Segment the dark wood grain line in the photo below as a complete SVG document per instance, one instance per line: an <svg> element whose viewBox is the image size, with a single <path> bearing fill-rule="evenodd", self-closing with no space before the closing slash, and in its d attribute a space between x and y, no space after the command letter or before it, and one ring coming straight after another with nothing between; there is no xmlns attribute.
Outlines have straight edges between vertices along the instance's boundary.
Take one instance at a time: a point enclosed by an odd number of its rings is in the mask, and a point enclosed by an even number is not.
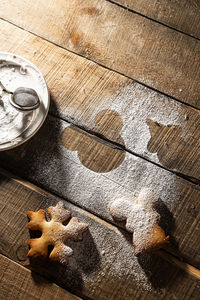
<svg viewBox="0 0 200 300"><path fill-rule="evenodd" d="M71 53L39 38L6 22L1 21L1 40L2 50L18 53L29 59L39 67L44 75L49 87L52 98L50 111L53 115L69 122L108 141L118 144L123 148L178 174L182 174L186 178L198 184L199 176L199 167L200 161L198 148L200 129L198 131L200 119L199 110L191 108L186 105L179 105L173 100L133 82L129 79L78 56ZM141 123L139 111L134 108L144 99L146 99L142 105L148 113L149 108L156 106L157 114L147 118L154 119L154 122L144 119ZM149 142L136 149L137 144L134 140L134 132L137 132L139 121L142 131L146 127L146 134L149 134ZM179 115L182 125L169 127L160 125L156 122L159 118L160 112L165 115L165 123L173 126L173 120L168 120L168 115L173 115L176 110L179 110ZM123 109L115 97L116 92L122 91L123 86L130 88L133 96L127 102L125 96L123 99ZM101 117L98 120L98 127L94 128L94 122L97 115ZM123 130L122 139L118 139L119 135L119 130ZM139 140L143 132L136 133ZM158 159L150 154L157 152ZM13 35L10 40L6 39L8 34ZM138 120L133 124L131 117ZM184 140L182 137L183 132L186 137ZM112 126L116 127L117 130L112 130ZM130 140L127 145L126 139ZM23 36L23 43L20 42Z"/></svg>
<svg viewBox="0 0 200 300"><path fill-rule="evenodd" d="M62 299L69 300L80 300L82 299L65 290L60 287L54 283L47 280L36 273L29 270L18 263L7 257L1 254L0 255L0 267L1 271L0 280L0 294L1 300L11 300L13 299L18 300L22 299L37 300L43 299L58 300Z"/></svg>
<svg viewBox="0 0 200 300"><path fill-rule="evenodd" d="M67 49L80 54L112 69L173 97L199 108L198 73L199 71L198 64L200 45L199 41L140 16L129 12L113 4L106 1L99 1L91 0L86 4L78 0L74 2L62 1L59 6L53 6L52 0L48 0L42 5L37 4L37 8L32 6L31 11L33 17L31 24L27 17L30 10L28 1L18 2L18 7L11 10L12 14L7 14L11 5L13 9L11 1L2 3L1 17L39 35L44 38L62 46ZM64 14L57 24L57 15L60 15L60 6ZM94 13L88 13L88 8L92 8ZM50 26L52 19L56 26ZM19 19L20 11L24 12ZM101 27L105 25L105 30ZM54 31L54 28L60 29ZM71 20L69 24L67 20ZM88 30L86 26L90 26ZM119 38L123 35L123 39ZM98 35L98 42L96 39ZM21 11L20 4L22 5Z"/></svg>
<svg viewBox="0 0 200 300"><path fill-rule="evenodd" d="M65 207L81 220L90 224L90 235L84 235L83 240L77 246L73 243L74 258L70 259L66 267L48 262L38 264L34 263L30 264L26 257L27 249L26 243L29 236L26 226L27 222L26 213L27 209L35 210L53 205L60 199L35 187L32 184L29 188L27 181L24 187L24 180L20 183L1 176L1 200L4 204L4 209L0 213L0 222L4 221L8 223L8 228L1 237L1 252L21 265L36 271L40 274L54 281L59 285L65 288L73 287L74 292L85 298L104 300L106 299L119 300L132 298L139 299L146 297L149 299L170 299L180 294L184 295L185 299L190 299L198 294L198 285L199 271L184 263L178 263L178 267L172 266L178 262L173 259L170 263L164 260L170 261L170 255L159 253L162 258L156 255L151 258L156 261L149 264L151 271L154 276L153 281L158 283L165 280L164 287L160 294L159 287L154 286L148 291L143 290L141 281L139 287L137 286L138 282L135 277L137 271L129 264L132 260L136 262L131 249L129 242L125 237L126 233L85 211L78 208L66 201L65 202ZM123 269L129 274L124 278L115 267L116 262L120 263L120 273ZM88 264L88 269L81 268L82 264L86 266ZM100 257L96 259L97 252ZM166 267L169 272L164 272ZM78 269L74 268L77 264ZM183 268L184 272L179 268ZM129 262L127 265L127 258Z"/></svg>
<svg viewBox="0 0 200 300"><path fill-rule="evenodd" d="M149 89L169 98L170 99L177 101L179 103L195 109L199 111L200 111L200 104L199 106L197 102L197 106L192 104L188 102L186 102L170 94L164 92L143 82L139 81L136 79L134 79L123 72L117 71L119 70L114 70L111 68L99 62L94 60L91 58L85 56L70 49L67 49L63 46L57 43L53 42L53 41L42 36L32 31L28 30L23 27L4 18L0 17L0 20L4 21L24 31L25 32L29 33L34 36L39 38L61 49L65 50L70 53L76 55L89 61L92 63L94 63L98 66L115 73L127 78L128 79L133 81ZM69 123L71 121L67 119L66 119Z"/></svg>
<svg viewBox="0 0 200 300"><path fill-rule="evenodd" d="M125 146L121 144L108 139L103 135L98 133L93 130L87 130L87 128L83 127L79 125L79 126L70 119L69 120L65 119L60 116L58 116L52 112L48 113L53 117L72 124L75 131L79 132L101 143L109 146L110 148L117 149L120 151L125 151L130 154L140 158L155 165L180 177L193 184L200 186L200 177L199 179L191 176L188 176L177 171L174 171L158 163L157 163L150 159L141 155L136 152L132 151Z"/></svg>
<svg viewBox="0 0 200 300"><path fill-rule="evenodd" d="M168 247L167 249L160 250L156 253L160 256L166 260L176 265L187 273L193 276L198 279L200 279L200 269L191 264L191 259L189 259L190 263L187 262L187 258L184 262L184 257L181 256L181 253L175 252L172 248ZM58 195L51 193L50 193L42 188L41 188L30 182L19 177L4 169L0 168L0 174L11 179L29 189L45 197L52 198L52 199ZM109 220L105 221L97 216L97 215L92 214L87 211L82 212L90 218L100 223L113 231L118 234L119 234L117 227L122 228L118 223L116 227L112 225L114 224L109 222ZM81 209L81 207L77 206L78 207Z"/></svg>
<svg viewBox="0 0 200 300"><path fill-rule="evenodd" d="M166 228L176 238L176 245L180 245L179 249L182 256L191 258L193 265L194 261L196 267L199 263L199 250L198 237L200 233L198 228L199 212L199 187L186 181L175 175L140 158L110 147L96 140L87 135L79 135L77 131L71 125L49 116L41 130L27 143L15 149L0 154L1 166L45 189L65 199L69 199L73 203L108 221L113 222L109 214L109 204L114 197L119 197L119 195L126 195L130 197L137 191L148 184L154 191L159 191L159 196L162 200L165 217L168 224ZM82 147L83 151L79 153L76 148L80 142L88 147ZM66 143L69 145L70 149L66 149ZM109 164L106 162L109 157ZM36 145L40 145L39 149ZM176 222L176 226L172 225Z"/></svg>
<svg viewBox="0 0 200 300"><path fill-rule="evenodd" d="M158 15L158 11L156 10L151 2L148 2L145 9L145 3L144 3L140 5L139 2L141 1L128 1L128 5L126 0L105 0L112 3L131 12L139 15L153 21L157 23L165 26L176 31L184 34L194 38L198 40L200 40L200 30L198 30L199 25L198 21L196 24L196 28L195 28L194 24L192 29L190 28L192 23L187 22L187 26L184 25L186 24L178 24L177 18L174 17L171 21L169 20L166 12L165 11L167 6L169 7L172 3L168 1L170 3L165 2L160 4L161 6L160 11L162 12L162 16L160 18ZM181 8L178 12L178 8L177 7L177 12L181 14ZM165 13L166 17L164 19L163 17ZM200 11L196 7L197 12ZM187 15L185 15L185 18L187 18ZM200 17L200 12L199 14L199 19ZM188 7L188 11L189 13L189 9ZM188 1L187 0L186 5ZM137 2L137 4L134 3Z"/></svg>

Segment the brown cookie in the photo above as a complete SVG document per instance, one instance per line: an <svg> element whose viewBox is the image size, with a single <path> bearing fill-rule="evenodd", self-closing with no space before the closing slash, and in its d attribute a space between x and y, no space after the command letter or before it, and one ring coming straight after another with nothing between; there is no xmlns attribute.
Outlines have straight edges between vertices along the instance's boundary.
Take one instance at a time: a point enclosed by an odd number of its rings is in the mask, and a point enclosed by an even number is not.
<svg viewBox="0 0 200 300"><path fill-rule="evenodd" d="M73 253L73 250L63 243L68 239L72 239L77 241L82 239L82 235L88 228L88 224L80 223L76 217L72 217L70 220L70 213L68 210L64 209L64 205L62 201L59 201L55 207L49 207L48 210L50 221L47 221L45 211L42 209L36 212L30 211L27 212L27 216L29 217L30 221L28 224L28 228L31 230L38 230L42 232L42 236L39 238L30 239L28 242L30 249L27 255L31 258L42 257L48 257L48 246L52 246L54 247L52 251L49 256L50 259L62 262L64 262L69 255L70 257ZM67 221L68 219L69 221L67 225L63 225L63 222Z"/></svg>
<svg viewBox="0 0 200 300"><path fill-rule="evenodd" d="M159 225L159 215L155 209L155 201L153 193L148 189L143 189L137 198L132 200L124 199L118 199L113 202L110 207L110 213L113 218L119 221L126 221L126 227L127 231L132 232L133 236L134 254L137 256L142 253L145 253L154 251L164 247L168 244L169 236L166 237L164 231Z"/></svg>

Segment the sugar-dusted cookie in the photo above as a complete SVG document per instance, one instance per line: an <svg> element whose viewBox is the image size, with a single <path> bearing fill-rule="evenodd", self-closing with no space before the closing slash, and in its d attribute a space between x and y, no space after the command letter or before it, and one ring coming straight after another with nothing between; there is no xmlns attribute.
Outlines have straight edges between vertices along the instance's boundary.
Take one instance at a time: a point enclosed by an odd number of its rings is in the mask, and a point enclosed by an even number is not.
<svg viewBox="0 0 200 300"><path fill-rule="evenodd" d="M124 198L118 199L113 202L110 207L110 213L113 218L119 221L126 221L126 230L133 233L133 237L134 253L136 256L142 253L145 253L157 250L164 247L168 244L169 236L166 237L164 231L159 225L159 221L160 217L155 208L155 200L154 195L151 190L147 189L142 189L139 195L136 199L130 199Z"/></svg>
<svg viewBox="0 0 200 300"><path fill-rule="evenodd" d="M46 218L45 211L42 209L36 212L30 211L27 212L27 216L29 217L30 221L28 224L28 228L31 230L38 230L42 232L42 236L40 238L30 239L28 242L30 249L27 255L31 258L42 257L48 257L48 246L52 246L54 247L52 251L49 256L50 259L62 262L64 262L67 257L73 255L73 250L63 243L68 239L72 239L77 241L82 239L82 235L88 228L88 224L80 223L76 217L72 217L70 220L70 213L68 210L64 209L64 205L62 201L59 201L55 207L50 207L47 209L50 217L50 221L47 221ZM63 222L67 221L68 219L69 221L67 225L63 225Z"/></svg>

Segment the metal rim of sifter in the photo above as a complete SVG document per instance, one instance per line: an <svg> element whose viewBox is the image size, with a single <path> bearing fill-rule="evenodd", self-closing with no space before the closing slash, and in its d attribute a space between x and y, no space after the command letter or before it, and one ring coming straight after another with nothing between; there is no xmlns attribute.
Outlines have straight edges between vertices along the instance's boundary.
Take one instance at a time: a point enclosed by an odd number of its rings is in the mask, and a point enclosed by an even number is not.
<svg viewBox="0 0 200 300"><path fill-rule="evenodd" d="M39 96L40 104L33 112L32 120L27 128L17 136L13 139L0 144L0 151L11 149L25 142L31 138L39 129L42 125L48 113L49 109L50 101L50 97L45 79L39 69L32 63L26 59L16 54L5 52L0 52L0 76L0 80L7 90L14 92L18 88L24 87L34 89ZM1 78L2 76L1 71L3 67L3 70L9 72L15 68L20 70L20 75L15 71L15 78L10 77L8 86L4 81L4 78ZM31 83L26 83L26 81Z"/></svg>

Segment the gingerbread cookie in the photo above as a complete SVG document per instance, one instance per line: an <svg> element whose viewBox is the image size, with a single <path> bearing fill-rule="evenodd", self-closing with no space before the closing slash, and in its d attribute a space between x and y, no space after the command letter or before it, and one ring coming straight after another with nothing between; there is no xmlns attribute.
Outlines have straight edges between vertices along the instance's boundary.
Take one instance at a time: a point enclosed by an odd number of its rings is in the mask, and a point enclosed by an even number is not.
<svg viewBox="0 0 200 300"><path fill-rule="evenodd" d="M148 189L143 189L137 198L131 201L126 199L118 199L113 202L110 207L110 213L113 218L120 221L126 221L126 230L133 233L133 237L134 253L136 256L140 254L154 251L164 247L168 244L169 236L166 237L164 231L159 225L159 215L155 209L155 198L153 193Z"/></svg>
<svg viewBox="0 0 200 300"><path fill-rule="evenodd" d="M70 213L68 210L64 209L64 205L62 201L59 201L55 207L50 207L47 209L51 221L47 221L46 218L45 211L42 209L36 212L30 211L27 212L27 216L29 217L30 221L28 224L28 228L31 230L38 230L42 232L42 236L40 238L30 239L28 242L30 249L27 255L31 258L42 257L48 257L48 246L52 246L54 247L52 251L49 256L50 259L62 262L64 262L67 257L73 255L73 250L63 243L68 239L72 239L77 241L82 239L82 235L88 228L88 224L80 223L76 217L72 217L70 220ZM63 225L63 222L67 221L68 219L69 221L67 225Z"/></svg>

